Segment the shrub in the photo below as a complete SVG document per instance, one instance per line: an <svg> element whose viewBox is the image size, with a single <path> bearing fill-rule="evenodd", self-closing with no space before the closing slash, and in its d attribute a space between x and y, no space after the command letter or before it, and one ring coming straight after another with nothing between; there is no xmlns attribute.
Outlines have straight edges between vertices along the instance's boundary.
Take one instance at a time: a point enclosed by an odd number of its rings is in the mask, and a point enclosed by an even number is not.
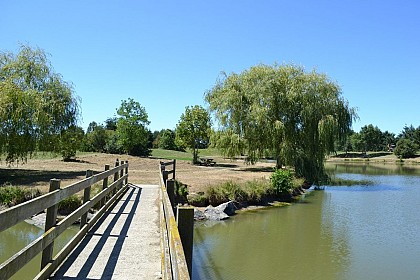
<svg viewBox="0 0 420 280"><path fill-rule="evenodd" d="M59 202L58 207L58 213L62 215L67 215L71 213L79 207L81 206L82 202L80 198L75 195L73 195Z"/></svg>
<svg viewBox="0 0 420 280"><path fill-rule="evenodd" d="M182 204L187 202L188 190L188 186L176 180L175 179L175 184L174 188L175 199L176 203L182 203Z"/></svg>
<svg viewBox="0 0 420 280"><path fill-rule="evenodd" d="M188 186L176 180L175 183L175 195L179 197L182 197L186 198L188 194Z"/></svg>
<svg viewBox="0 0 420 280"><path fill-rule="evenodd" d="M130 155L137 156L146 156L146 157L151 155L151 150L146 146L142 144L135 144L128 150L128 154Z"/></svg>
<svg viewBox="0 0 420 280"><path fill-rule="evenodd" d="M225 194L223 189L220 187L219 187L212 186L207 189L206 194L210 205L215 206L229 201L226 194Z"/></svg>
<svg viewBox="0 0 420 280"><path fill-rule="evenodd" d="M188 195L188 203L193 206L202 207L203 207L207 206L209 202L208 201L207 196L203 193L200 193L196 194Z"/></svg>
<svg viewBox="0 0 420 280"><path fill-rule="evenodd" d="M35 188L25 188L14 186L1 186L0 189L0 204L2 204L12 206L17 204L22 203L36 197L41 195L41 193L39 189Z"/></svg>
<svg viewBox="0 0 420 280"><path fill-rule="evenodd" d="M273 174L270 181L265 179L250 181L240 185L233 182L226 182L216 186L209 186L205 194L195 194L188 197L188 200L191 205L198 206L204 206L208 203L213 206L216 206L229 201L234 201L245 204L258 205L265 204L270 201L277 200L291 200L292 189L299 187L303 184L303 179L294 179L294 178L290 171L284 170L276 170Z"/></svg>
<svg viewBox="0 0 420 280"><path fill-rule="evenodd" d="M248 200L247 199L247 195L245 191L241 188L241 186L235 183L231 182L224 182L221 187L223 192L224 192L228 200L240 202Z"/></svg>
<svg viewBox="0 0 420 280"><path fill-rule="evenodd" d="M264 180L253 180L255 181L250 181L245 184L244 188L246 193L247 193L248 199L248 203L251 204L257 204L255 205L263 204L271 197L275 195L275 192L273 188L269 182Z"/></svg>
<svg viewBox="0 0 420 280"><path fill-rule="evenodd" d="M242 189L240 185L232 182L226 182L218 186L212 186L207 189L207 197L210 204L214 206L230 201L245 202L248 198L248 194Z"/></svg>
<svg viewBox="0 0 420 280"><path fill-rule="evenodd" d="M271 179L272 186L276 192L277 195L283 195L290 194L293 188L293 177L290 171L283 169L278 169L272 174Z"/></svg>

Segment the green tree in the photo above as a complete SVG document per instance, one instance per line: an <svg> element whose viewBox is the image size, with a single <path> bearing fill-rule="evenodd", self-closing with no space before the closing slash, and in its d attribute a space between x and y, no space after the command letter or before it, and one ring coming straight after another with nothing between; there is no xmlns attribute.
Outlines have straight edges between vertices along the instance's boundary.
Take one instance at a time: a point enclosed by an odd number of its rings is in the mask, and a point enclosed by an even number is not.
<svg viewBox="0 0 420 280"><path fill-rule="evenodd" d="M83 139L84 133L83 129L80 127L72 126L61 133L60 138L60 152L64 161L69 161L73 160L76 156L76 151L80 149L81 145L81 139Z"/></svg>
<svg viewBox="0 0 420 280"><path fill-rule="evenodd" d="M193 162L194 164L198 162L198 149L204 142L208 142L211 125L210 117L208 112L202 107L198 105L191 107L186 107L184 112L181 116L176 129L176 142L178 147L185 147L191 150L193 154Z"/></svg>
<svg viewBox="0 0 420 280"><path fill-rule="evenodd" d="M107 142L104 149L106 153L115 154L120 154L124 153L123 149L120 144L118 140L118 136L115 130L106 130L107 136Z"/></svg>
<svg viewBox="0 0 420 280"><path fill-rule="evenodd" d="M396 140L395 134L387 131L383 132L383 146L384 146L386 151L389 151L393 144L394 146L397 141Z"/></svg>
<svg viewBox="0 0 420 280"><path fill-rule="evenodd" d="M360 131L360 134L366 146L365 147L366 151L382 151L386 150L386 146L384 146L384 136L382 132L377 126L373 126L372 124L368 124L370 125L363 126Z"/></svg>
<svg viewBox="0 0 420 280"><path fill-rule="evenodd" d="M115 117L111 117L113 118L107 118L105 122L105 129L107 130L111 130L115 131L117 127L117 118Z"/></svg>
<svg viewBox="0 0 420 280"><path fill-rule="evenodd" d="M53 68L44 51L40 49L22 45L18 54L7 52L0 52L0 153L6 153L6 161L10 163L16 160L24 160L37 149L48 151L60 152L63 143L60 143L61 135L68 129L77 125L79 114L79 103L71 84L63 80L61 75L54 72Z"/></svg>
<svg viewBox="0 0 420 280"><path fill-rule="evenodd" d="M98 126L98 124L94 121L91 122L91 124L90 122L86 131L87 134L92 133Z"/></svg>
<svg viewBox="0 0 420 280"><path fill-rule="evenodd" d="M417 146L420 146L420 125L418 128L414 128L413 124L409 126L406 126L404 127L402 132L400 133L398 137L399 139L403 138L412 140Z"/></svg>
<svg viewBox="0 0 420 280"><path fill-rule="evenodd" d="M177 150L177 148L175 142L175 132L169 129L165 129L160 132L159 143L158 145L160 149L173 150Z"/></svg>
<svg viewBox="0 0 420 280"><path fill-rule="evenodd" d="M402 139L399 139L394 150L394 154L402 158L409 158L415 156L416 152L418 148L417 144L412 140L410 139L404 138L400 138Z"/></svg>
<svg viewBox="0 0 420 280"><path fill-rule="evenodd" d="M350 136L350 141L353 151L356 151L366 153L366 144L365 140L360 133L355 133Z"/></svg>
<svg viewBox="0 0 420 280"><path fill-rule="evenodd" d="M99 124L95 122L91 122L88 127L85 137L84 146L85 144L85 151L94 152L102 152L107 151L105 147L108 141L109 135L103 125Z"/></svg>
<svg viewBox="0 0 420 280"><path fill-rule="evenodd" d="M354 133L354 131L352 130L348 132L346 136L340 139L337 139L335 142L335 151L343 151L347 154L348 152L353 151L353 148L351 142L351 137Z"/></svg>
<svg viewBox="0 0 420 280"><path fill-rule="evenodd" d="M122 147L123 151L131 155L146 156L150 154L150 151L148 147L149 141L149 134L152 134L147 130L146 126L150 124L148 120L148 116L144 107L140 105L140 103L130 98L127 100L123 100L117 112L119 116L117 120L117 127L116 132L118 136L118 144Z"/></svg>
<svg viewBox="0 0 420 280"><path fill-rule="evenodd" d="M303 68L292 65L259 65L237 74L225 75L211 90L206 93L206 100L219 123L220 131L215 139L219 148L228 156L246 154L248 160L252 163L262 157L268 149L272 152L277 161L277 167L281 168L284 164L294 166L296 173L313 182L319 179L324 173L324 159L326 154L334 151L334 140L343 138L350 129L353 120L356 116L355 112L342 97L340 88L325 75L314 71L307 73Z"/></svg>

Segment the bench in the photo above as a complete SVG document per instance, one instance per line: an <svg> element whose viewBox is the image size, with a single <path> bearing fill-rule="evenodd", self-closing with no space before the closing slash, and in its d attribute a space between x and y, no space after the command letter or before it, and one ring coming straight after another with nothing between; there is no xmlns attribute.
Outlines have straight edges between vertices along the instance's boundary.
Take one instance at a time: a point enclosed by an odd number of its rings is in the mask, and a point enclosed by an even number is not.
<svg viewBox="0 0 420 280"><path fill-rule="evenodd" d="M211 158L199 158L198 160L200 165L211 166L213 166L217 163Z"/></svg>

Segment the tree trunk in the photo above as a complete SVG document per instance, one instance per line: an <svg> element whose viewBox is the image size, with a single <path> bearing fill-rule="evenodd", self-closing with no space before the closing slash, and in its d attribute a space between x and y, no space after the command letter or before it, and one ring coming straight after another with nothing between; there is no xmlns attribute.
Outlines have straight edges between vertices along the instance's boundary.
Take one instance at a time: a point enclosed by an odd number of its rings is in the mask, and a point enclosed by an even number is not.
<svg viewBox="0 0 420 280"><path fill-rule="evenodd" d="M198 162L198 149L194 148L193 151L193 164L197 164Z"/></svg>
<svg viewBox="0 0 420 280"><path fill-rule="evenodd" d="M278 157L277 155L276 160L276 167L277 169L281 169L283 165L282 161L279 155Z"/></svg>

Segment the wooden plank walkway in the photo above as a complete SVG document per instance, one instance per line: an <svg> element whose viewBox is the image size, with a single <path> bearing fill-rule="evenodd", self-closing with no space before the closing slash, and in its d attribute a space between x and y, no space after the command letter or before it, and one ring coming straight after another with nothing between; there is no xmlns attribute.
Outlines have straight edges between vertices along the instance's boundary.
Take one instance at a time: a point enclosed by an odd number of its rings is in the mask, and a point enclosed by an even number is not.
<svg viewBox="0 0 420 280"><path fill-rule="evenodd" d="M103 216L50 279L161 279L161 254L159 212L159 187L154 185L129 185L127 191L119 202Z"/></svg>

